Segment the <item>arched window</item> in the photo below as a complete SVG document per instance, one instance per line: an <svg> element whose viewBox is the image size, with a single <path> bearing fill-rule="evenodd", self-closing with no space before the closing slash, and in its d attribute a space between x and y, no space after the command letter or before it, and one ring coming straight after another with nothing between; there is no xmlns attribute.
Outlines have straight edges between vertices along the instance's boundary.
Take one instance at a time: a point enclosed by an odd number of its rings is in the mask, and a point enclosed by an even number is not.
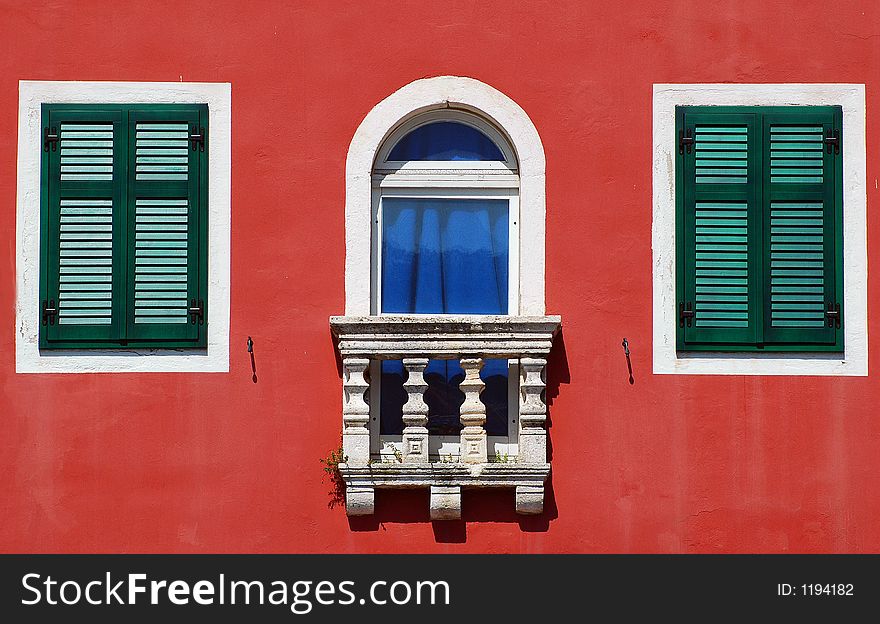
<svg viewBox="0 0 880 624"><path fill-rule="evenodd" d="M535 515L543 510L544 484L550 472L545 428L544 369L561 317L544 315L545 194L543 149L537 131L523 110L506 95L474 79L445 76L413 81L386 98L368 113L351 139L346 166L345 245L345 315L329 318L341 360L343 459L338 468L346 484L346 510L349 515L373 514L376 489L429 487L431 519L461 518L461 488L514 488L516 512Z"/></svg>
<svg viewBox="0 0 880 624"><path fill-rule="evenodd" d="M519 179L515 154L504 134L487 120L468 111L447 108L417 115L400 124L381 145L373 171L375 217L373 231L374 313L381 315L406 314L443 315L470 314L505 315L518 313L518 277L517 262L519 210L518 195ZM458 458L462 424L458 413L466 397L459 387L466 375L458 360L431 360L423 372L428 387L423 397L428 407L429 456ZM486 409L487 452L491 456L512 456L517 452L516 397L517 364L504 359L486 359L479 374L486 386L479 396ZM373 363L371 388L374 408L381 416L373 425L374 454L389 455L402 452L404 422L403 407L409 397L403 386L407 375L400 359Z"/></svg>

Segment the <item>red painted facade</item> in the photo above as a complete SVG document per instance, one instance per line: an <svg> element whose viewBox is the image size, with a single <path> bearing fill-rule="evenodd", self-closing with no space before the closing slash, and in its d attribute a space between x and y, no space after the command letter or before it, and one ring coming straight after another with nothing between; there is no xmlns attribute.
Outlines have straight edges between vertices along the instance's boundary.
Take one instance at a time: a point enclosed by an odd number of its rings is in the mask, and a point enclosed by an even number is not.
<svg viewBox="0 0 880 624"><path fill-rule="evenodd" d="M867 84L868 275L877 271L878 129L872 121L880 63L880 7L876 3L762 0L731 3L421 2L261 2L85 2L0 2L0 249L0 473L0 552L880 552L880 383L869 377L763 377L652 375L652 317L652 83L842 82ZM547 159L547 313L562 315L564 331L548 366L553 477L544 517L521 520L513 512L512 493L465 493L462 522L430 523L426 492L378 493L375 519L349 521L341 507L329 509L331 484L323 481L320 459L340 442L341 389L327 317L344 312L344 161L354 130L374 105L413 79L444 74L475 77L507 94L528 113L541 136ZM232 86L232 245L230 371L223 374L15 374L14 353L16 151L19 79L229 82ZM878 285L869 281L869 365L878 353ZM629 385L621 338L631 345L635 384ZM253 383L246 337L253 336L258 383Z"/></svg>

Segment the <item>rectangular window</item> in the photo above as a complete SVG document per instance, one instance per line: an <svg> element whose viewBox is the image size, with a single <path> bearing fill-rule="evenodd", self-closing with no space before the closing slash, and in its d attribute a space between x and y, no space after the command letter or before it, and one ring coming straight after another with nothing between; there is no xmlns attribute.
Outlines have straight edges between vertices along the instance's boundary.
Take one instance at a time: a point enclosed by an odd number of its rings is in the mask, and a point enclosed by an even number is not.
<svg viewBox="0 0 880 624"><path fill-rule="evenodd" d="M43 134L41 185L40 348L177 348L206 346L207 256L207 105L195 104L106 105L49 104L42 106Z"/></svg>
<svg viewBox="0 0 880 624"><path fill-rule="evenodd" d="M677 349L686 351L843 351L842 207L841 106L677 106L676 111L676 239L682 243L676 245Z"/></svg>
<svg viewBox="0 0 880 624"><path fill-rule="evenodd" d="M509 257L510 199L495 197L422 197L386 196L381 199L381 312L387 314L472 314L507 315L509 303ZM466 396L458 387L466 375L458 360L431 360L423 372L428 388L423 397L428 407L428 432L440 445L453 443L461 433L460 408ZM508 435L512 419L509 398L509 364L507 360L486 359L480 375L486 385L479 398L486 406L485 429L493 445ZM381 361L380 410L380 435L400 436L404 430L403 407L408 400L404 384L407 375L400 360Z"/></svg>

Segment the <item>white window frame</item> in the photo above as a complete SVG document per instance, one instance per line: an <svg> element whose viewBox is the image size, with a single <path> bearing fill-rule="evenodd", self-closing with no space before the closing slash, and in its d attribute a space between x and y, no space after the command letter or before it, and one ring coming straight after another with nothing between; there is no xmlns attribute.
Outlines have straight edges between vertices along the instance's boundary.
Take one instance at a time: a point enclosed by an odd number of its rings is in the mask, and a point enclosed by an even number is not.
<svg viewBox="0 0 880 624"><path fill-rule="evenodd" d="M231 153L231 85L226 83L98 82L64 81L20 81L17 180L16 237L16 373L35 373L229 372ZM209 115L208 160L208 294L207 349L72 349L39 351L40 310L39 303L41 148L41 105L55 103L110 104L166 103L207 104Z"/></svg>
<svg viewBox="0 0 880 624"><path fill-rule="evenodd" d="M373 209L371 251L371 315L400 315L381 311L383 199L389 197L436 199L508 199L508 315L519 315L519 182L515 154L502 133L485 120L467 111L451 108L444 108L419 115L402 124L388 137L380 150L373 173ZM505 161L388 161L387 157L399 140L417 128L437 121L453 121L471 126L489 137L502 153ZM373 361L370 368L371 380L371 454L390 461L395 452L403 452L402 435L380 435L381 377L381 362ZM518 450L518 400L519 366L515 361L508 361L508 436L488 436L487 442L489 455L517 456ZM460 455L460 436L433 436L429 436L429 455L439 458L450 457L457 460Z"/></svg>
<svg viewBox="0 0 880 624"><path fill-rule="evenodd" d="M545 249L545 156L538 132L524 110L506 95L483 83L466 77L442 76L413 81L382 101L365 117L352 139L346 162L346 316L379 315L380 244L373 232L381 231L381 196L408 194L429 197L509 197L510 238L509 315L543 316L545 312L544 287ZM387 161L387 156L400 138L421 125L441 120L456 121L470 125L487 135L502 151L504 162L476 161ZM518 454L519 365L511 363L510 369L508 437L489 437L488 452ZM384 444L389 441L399 450L400 436L379 436L379 383L373 383L371 393L370 441L372 455L387 456L395 452ZM458 455L459 437L431 435L429 453L435 456ZM380 379L379 363L371 364L371 379Z"/></svg>
<svg viewBox="0 0 880 624"><path fill-rule="evenodd" d="M653 209L652 236L653 268L653 373L658 374L799 375L866 376L868 371L866 204L866 127L865 86L861 84L655 84L653 90ZM843 172L844 353L768 353L676 352L675 246L675 164L676 158L675 107L684 105L717 106L791 106L841 105L843 110L842 148Z"/></svg>
<svg viewBox="0 0 880 624"><path fill-rule="evenodd" d="M541 140L533 123L523 109L506 95L484 83L470 78L454 76L440 76L417 80L406 85L377 104L366 116L354 134L348 151L346 163L345 238L345 315L350 316L368 316L372 314L371 231L374 212L372 174L381 148L392 133L404 124L422 114L452 108L473 113L478 117L487 120L495 128L503 128L508 143L515 154L519 177L519 315L542 316L545 312L544 284L545 266L545 157Z"/></svg>

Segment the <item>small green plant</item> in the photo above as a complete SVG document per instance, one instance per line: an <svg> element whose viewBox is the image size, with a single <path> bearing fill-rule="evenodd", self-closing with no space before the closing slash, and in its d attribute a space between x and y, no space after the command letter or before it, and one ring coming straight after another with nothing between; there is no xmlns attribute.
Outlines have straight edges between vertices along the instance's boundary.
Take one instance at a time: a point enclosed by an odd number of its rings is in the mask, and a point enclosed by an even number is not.
<svg viewBox="0 0 880 624"><path fill-rule="evenodd" d="M330 501L327 506L332 509L338 505L343 505L345 501L345 482L339 469L339 463L346 463L348 458L344 454L341 444L338 448L331 450L327 457L319 460L323 467L322 469L331 484Z"/></svg>
<svg viewBox="0 0 880 624"><path fill-rule="evenodd" d="M500 451L496 451L494 455L490 460L493 463L508 463L512 460L507 452Z"/></svg>
<svg viewBox="0 0 880 624"><path fill-rule="evenodd" d="M385 442L383 446L383 450L388 451L395 459L397 463L403 463L403 456L401 452L393 443L389 442ZM383 455L383 462L391 463L390 460L389 455Z"/></svg>
<svg viewBox="0 0 880 624"><path fill-rule="evenodd" d="M453 454L449 453L450 454L440 454L440 459L441 463L456 463L456 458Z"/></svg>

